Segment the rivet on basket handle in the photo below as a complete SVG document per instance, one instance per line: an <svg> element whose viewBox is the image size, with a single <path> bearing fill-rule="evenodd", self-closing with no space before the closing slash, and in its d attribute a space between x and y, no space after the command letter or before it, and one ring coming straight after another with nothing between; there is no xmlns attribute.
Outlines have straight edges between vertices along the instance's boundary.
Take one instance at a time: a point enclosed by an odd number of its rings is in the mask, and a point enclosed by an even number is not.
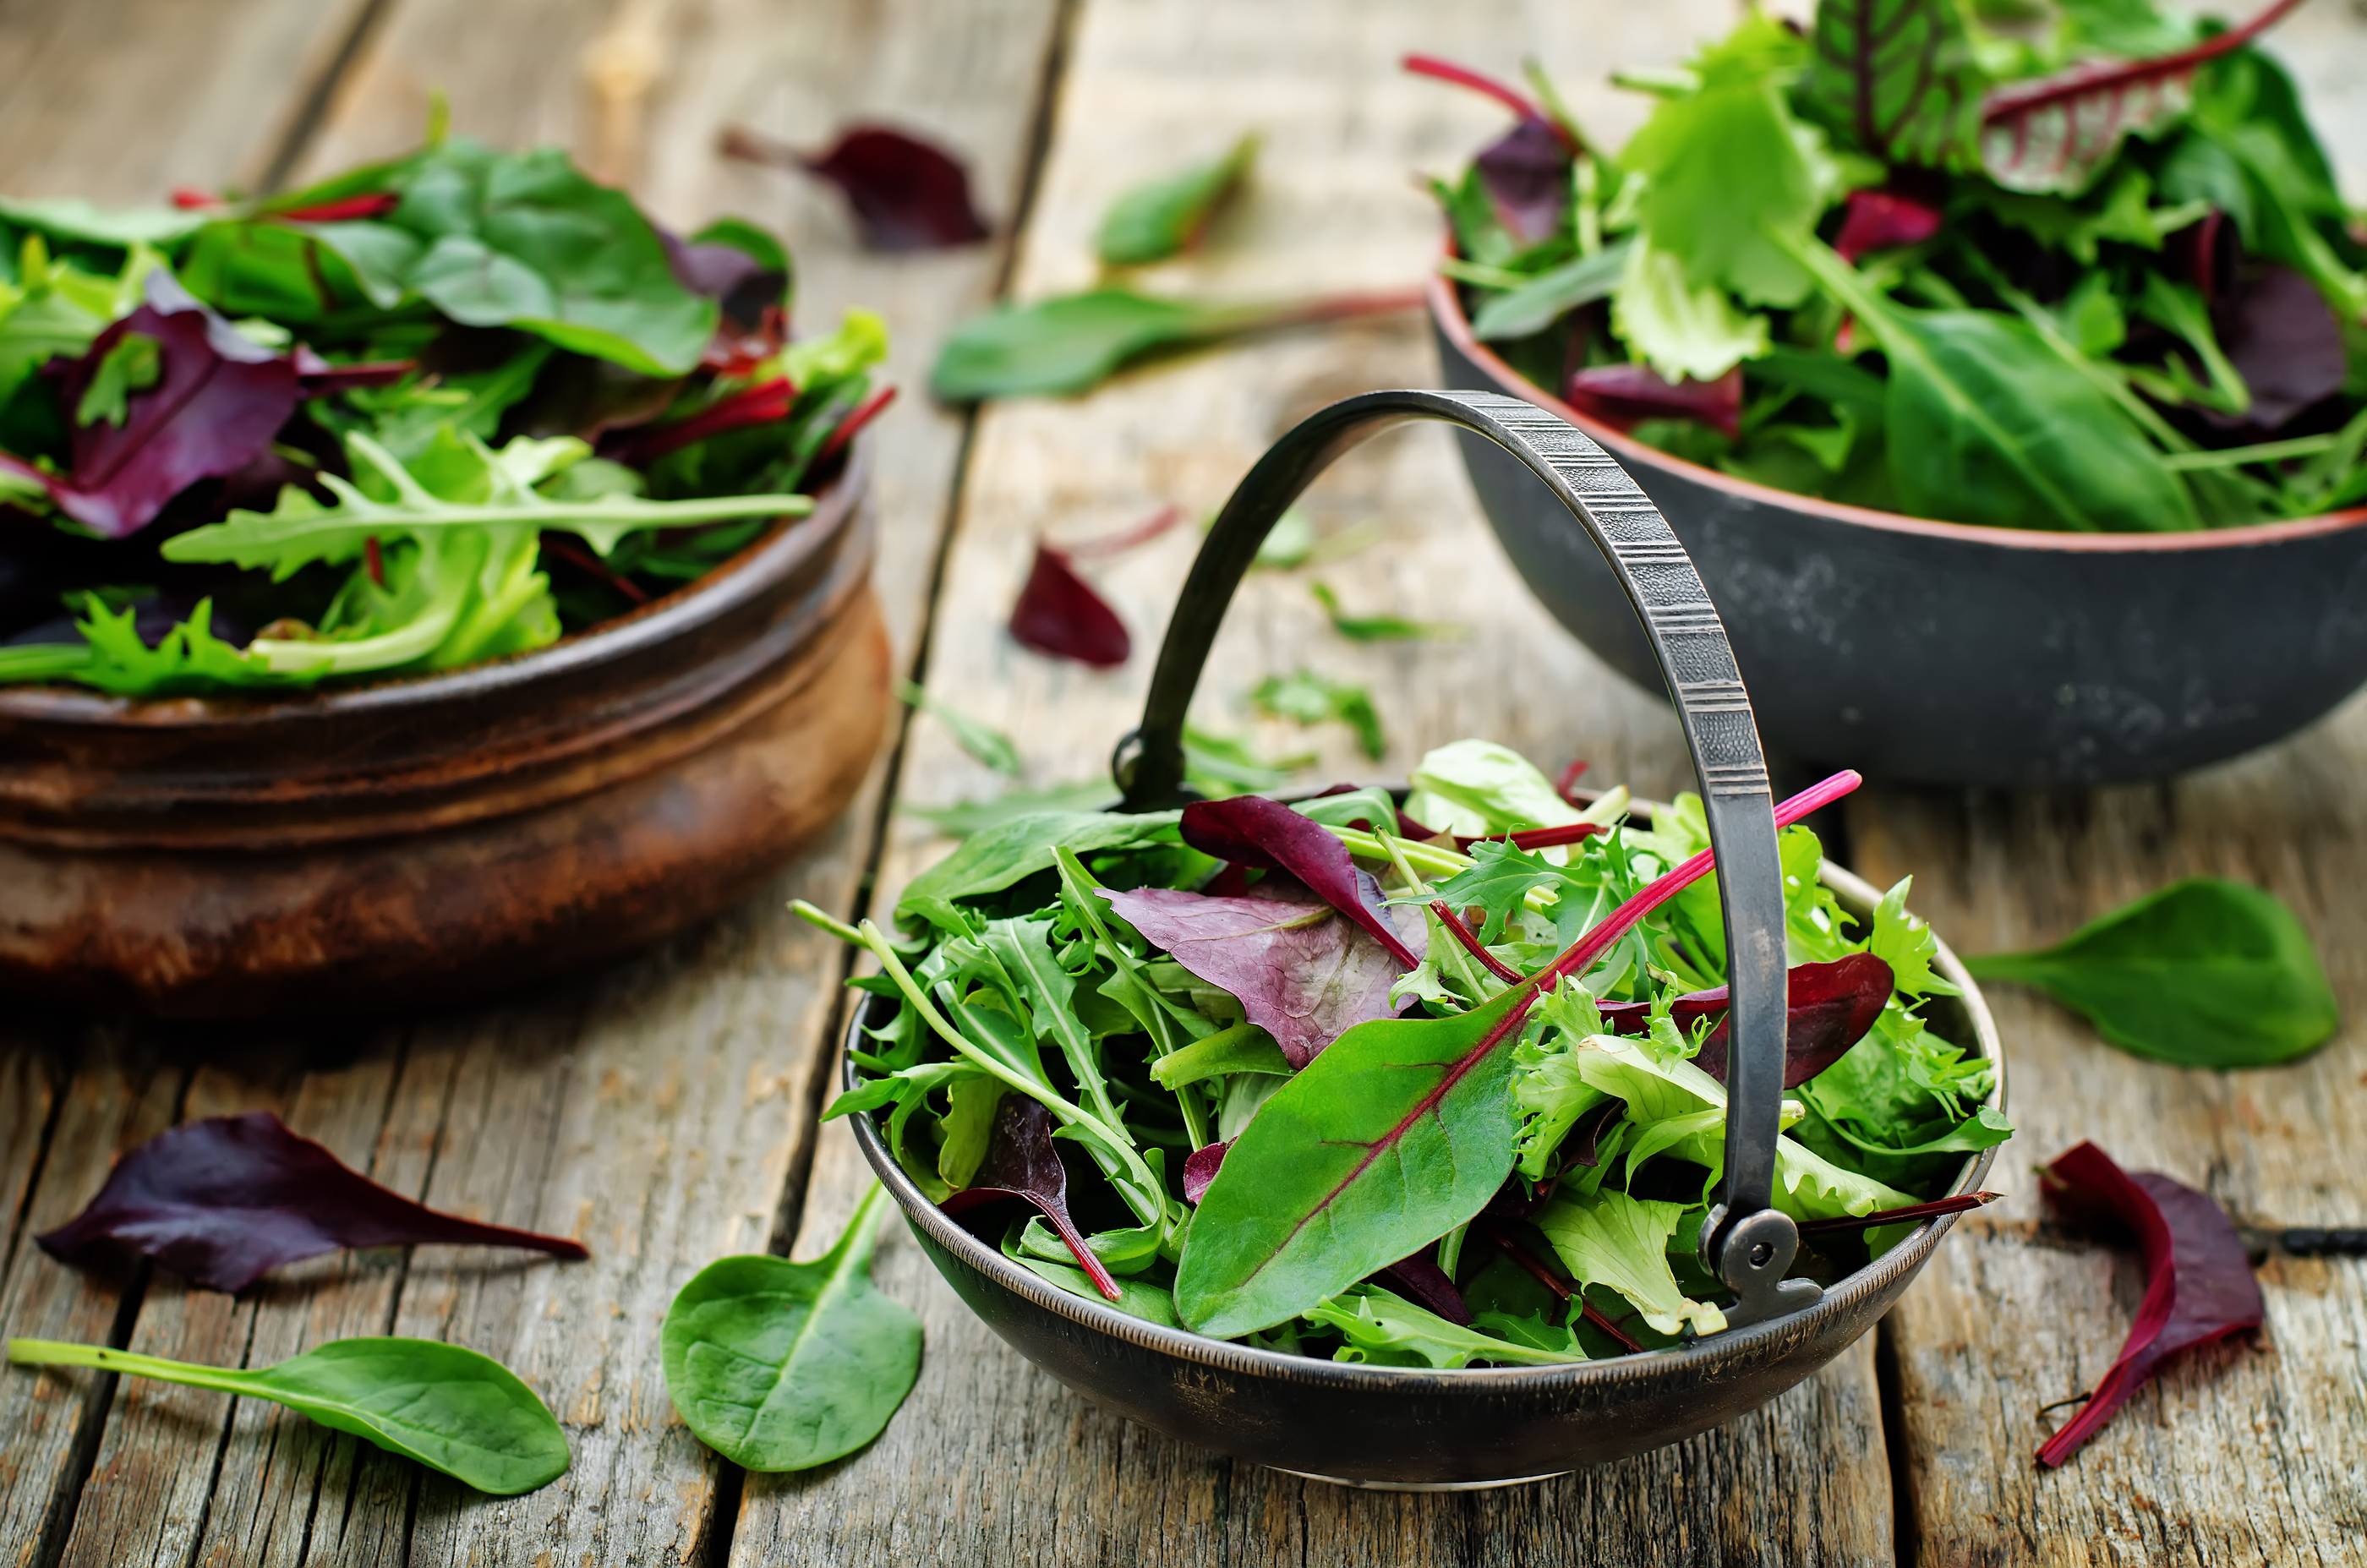
<svg viewBox="0 0 2367 1568"><path fill-rule="evenodd" d="M1771 1203L1785 1066L1786 976L1783 882L1769 781L1751 709L1723 626L1693 564L1656 508L1621 467L1585 434L1530 403L1491 393L1388 389L1352 397L1318 412L1279 439L1251 469L1221 511L1185 581L1154 670L1141 726L1118 743L1112 767L1127 811L1166 808L1185 798L1182 737L1186 711L1225 611L1273 524L1319 474L1347 451L1381 432L1415 420L1439 420L1489 439L1523 463L1556 493L1603 552L1645 626L1675 703L1703 792L1723 904L1729 966L1728 1106L1721 1197L1701 1229L1703 1259L1739 1297L1726 1315L1738 1327L1814 1305L1821 1292L1812 1281L1784 1280L1798 1247L1795 1224Z"/></svg>

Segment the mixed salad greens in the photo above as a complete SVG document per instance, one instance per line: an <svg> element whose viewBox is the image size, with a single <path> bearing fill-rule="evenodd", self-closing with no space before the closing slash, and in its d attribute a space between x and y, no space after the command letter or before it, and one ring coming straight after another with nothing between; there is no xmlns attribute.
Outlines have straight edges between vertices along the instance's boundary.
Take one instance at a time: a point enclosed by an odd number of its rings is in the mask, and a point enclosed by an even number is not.
<svg viewBox="0 0 2367 1568"><path fill-rule="evenodd" d="M1383 790L1347 788L1290 807L1252 795L1147 815L1036 813L975 834L903 893L891 932L798 906L807 919L876 953L882 972L853 984L895 1004L855 1060L859 1081L828 1114L871 1114L904 1171L948 1212L1015 1197L1038 1211L998 1232L1005 1254L1054 1284L1151 1321L1297 1353L1399 1365L1544 1364L1658 1348L1724 1328L1720 1288L1694 1255L1722 1161L1726 1056L1723 918L1697 796L1641 818L1620 788L1579 805L1508 748L1467 739L1427 754L1401 810ZM1883 1253L1934 1207L1968 1155L2010 1135L1988 1097L1992 1069L1928 1028L1920 1007L1954 990L1931 969L1936 939L1906 908L1906 881L1856 921L1820 881L1821 846L1806 827L1788 826L1782 838L1793 971L1777 1204L1805 1224L1799 1270L1829 1281ZM1781 808L1786 824L1855 785L1846 773Z"/></svg>
<svg viewBox="0 0 2367 1568"><path fill-rule="evenodd" d="M680 239L549 149L507 153L437 130L416 151L284 196L240 201L184 192L171 208L112 210L73 199L0 201L0 682L74 682L125 694L202 694L443 669L547 645L701 577L786 517L800 516L841 466L846 441L887 400L870 382L886 344L878 317L852 310L831 336L789 341L792 264L777 239L731 218Z"/></svg>
<svg viewBox="0 0 2367 1568"><path fill-rule="evenodd" d="M1455 241L1444 272L1459 286L1475 331L1532 383L1675 456L1788 491L1887 511L1980 525L2074 530L2187 530L2311 514L2367 502L2367 259L2289 76L2251 40L2296 2L2279 0L2237 28L2169 16L2138 0L1821 0L1806 33L1756 11L1680 70L1623 73L1614 80L1658 99L1648 120L1615 155L1587 141L1540 72L1535 98L1444 62L1416 56L1409 67L1489 93L1522 118L1455 183L1436 185Z"/></svg>

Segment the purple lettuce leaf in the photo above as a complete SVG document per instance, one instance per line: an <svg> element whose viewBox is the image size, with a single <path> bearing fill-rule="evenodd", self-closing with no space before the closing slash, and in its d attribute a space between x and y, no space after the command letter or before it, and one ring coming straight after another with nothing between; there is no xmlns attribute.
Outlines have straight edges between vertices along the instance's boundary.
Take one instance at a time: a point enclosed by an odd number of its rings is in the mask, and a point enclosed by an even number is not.
<svg viewBox="0 0 2367 1568"><path fill-rule="evenodd" d="M1298 886L1269 879L1251 897L1216 897L1163 888L1103 892L1118 914L1191 973L1240 998L1249 1021L1267 1030L1294 1068L1303 1067L1345 1030L1359 1023L1393 1016L1388 991L1403 969L1374 938ZM1356 872L1375 905L1380 893L1367 873Z"/></svg>
<svg viewBox="0 0 2367 1568"><path fill-rule="evenodd" d="M2340 391L2349 369L2339 318L2314 283L2296 270L2274 263L2265 265L2225 301L2214 320L2222 349L2252 394L2252 407L2242 420L2214 419L2214 423L2271 432L2307 408Z"/></svg>
<svg viewBox="0 0 2367 1568"><path fill-rule="evenodd" d="M35 1239L60 1262L86 1267L105 1258L111 1243L154 1260L200 1289L237 1292L270 1269L341 1248L432 1244L519 1247L576 1260L590 1255L572 1239L479 1223L433 1211L353 1171L321 1145L293 1134L271 1112L253 1112L208 1119L169 1129L118 1161L93 1203L68 1223Z"/></svg>
<svg viewBox="0 0 2367 1568"><path fill-rule="evenodd" d="M1523 118L1506 134L1476 155L1475 165L1498 218L1505 230L1524 245L1536 244L1559 231L1570 195L1572 154L1561 133L1543 118Z"/></svg>
<svg viewBox="0 0 2367 1568"><path fill-rule="evenodd" d="M986 1152L970 1186L948 1196L939 1206L949 1215L999 1199L1020 1199L1038 1209L1106 1300L1120 1301L1121 1290L1071 1219L1067 1200L1067 1174L1053 1142L1051 1114L1037 1100L1012 1093L1000 1101Z"/></svg>
<svg viewBox="0 0 2367 1568"><path fill-rule="evenodd" d="M70 412L77 410L109 354L130 333L139 333L157 344L157 375L153 384L124 396L121 423L102 415L73 428L69 475L46 480L52 501L63 513L107 538L121 538L150 524L171 498L195 480L231 473L266 451L300 400L299 375L295 361L252 342L186 292L163 268L146 279L146 302L99 334L85 355L45 367L59 382L59 403Z"/></svg>
<svg viewBox="0 0 2367 1568"><path fill-rule="evenodd" d="M1326 829L1277 802L1257 795L1240 795L1218 802L1197 801L1184 807L1180 832L1187 845L1217 858L1257 868L1287 872L1335 909L1359 924L1408 971L1421 962L1387 919L1370 875L1360 876L1342 841Z"/></svg>

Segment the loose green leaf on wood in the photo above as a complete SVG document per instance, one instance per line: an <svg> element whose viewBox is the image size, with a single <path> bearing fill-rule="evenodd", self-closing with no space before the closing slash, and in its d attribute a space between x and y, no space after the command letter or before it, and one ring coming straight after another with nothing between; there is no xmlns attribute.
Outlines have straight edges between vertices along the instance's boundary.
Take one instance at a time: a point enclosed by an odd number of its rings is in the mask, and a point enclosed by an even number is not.
<svg viewBox="0 0 2367 1568"><path fill-rule="evenodd" d="M17 1365L76 1366L142 1376L283 1404L321 1423L418 1461L485 1493L507 1496L534 1491L564 1474L572 1459L564 1432L538 1395L501 1363L463 1347L416 1338L365 1337L333 1341L273 1366L254 1370L206 1367L100 1347L30 1339L10 1339L7 1359Z"/></svg>
<svg viewBox="0 0 2367 1568"><path fill-rule="evenodd" d="M1104 215L1096 235L1096 251L1102 262L1112 266L1137 265L1162 260L1197 244L1213 215L1239 190L1255 160L1260 138L1254 133L1242 136L1225 154L1122 192Z"/></svg>
<svg viewBox="0 0 2367 1568"><path fill-rule="evenodd" d="M1363 642L1403 640L1460 640L1469 636L1469 627L1455 623L1419 622L1395 615L1351 615L1343 610L1331 587L1319 581L1310 584L1310 593L1324 609L1335 631L1353 641Z"/></svg>
<svg viewBox="0 0 2367 1568"><path fill-rule="evenodd" d="M2228 1069L2270 1066L2305 1055L2330 1039L2339 1023L2337 1002L2307 931L2282 901L2262 889L2214 877L2183 879L2085 925L2055 946L2033 952L1981 955L1965 960L1976 977L2031 985L2085 1016L2107 1040L2139 1055L2180 1066Z"/></svg>
<svg viewBox="0 0 2367 1568"><path fill-rule="evenodd" d="M768 1255L726 1258L700 1271L677 1294L661 1331L662 1356L668 1391L681 1417L702 1440L736 1463L760 1472L801 1470L844 1456L871 1441L884 1427L916 1380L923 1337L918 1315L878 1292L868 1277L886 1190L876 1183L858 1204L844 1234L822 1258L804 1264Z"/></svg>

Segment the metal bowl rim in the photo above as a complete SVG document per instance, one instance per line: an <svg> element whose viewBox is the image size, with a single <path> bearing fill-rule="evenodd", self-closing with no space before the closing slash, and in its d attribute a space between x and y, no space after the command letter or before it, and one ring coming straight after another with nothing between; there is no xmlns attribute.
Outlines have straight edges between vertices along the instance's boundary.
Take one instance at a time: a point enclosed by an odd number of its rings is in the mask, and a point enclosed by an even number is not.
<svg viewBox="0 0 2367 1568"><path fill-rule="evenodd" d="M1578 428L1628 466L1642 465L1673 470L1692 481L1749 502L1860 527L2001 549L2091 554L2187 552L2267 546L2351 530L2367 524L2367 506L2309 517L2223 528L2146 534L2084 533L1978 525L1915 517L1806 496L1732 476L1642 444L1620 430L1584 412L1531 382L1475 337L1452 282L1434 271L1424 285L1433 321L1455 349L1489 377L1497 390L1533 403Z"/></svg>
<svg viewBox="0 0 2367 1568"><path fill-rule="evenodd" d="M776 519L774 526L704 576L628 613L544 648L425 674L389 677L370 683L262 697L178 697L131 699L60 685L0 687L0 719L103 727L130 725L145 729L277 723L369 712L423 708L454 701L471 701L629 657L697 631L759 599L787 578L848 525L863 502L870 478L872 438L860 434L851 445L845 468L802 518Z"/></svg>
<svg viewBox="0 0 2367 1568"><path fill-rule="evenodd" d="M1609 1389L1659 1382L1665 1377L1714 1375L1719 1366L1839 1315L1920 1269L1960 1215L1930 1218L1886 1253L1825 1292L1818 1304L1790 1316L1713 1337L1693 1347L1546 1368L1409 1369L1330 1361L1236 1344L1153 1324L1050 1285L963 1228L924 1196L886 1149L868 1113L848 1118L866 1161L906 1214L936 1244L1003 1290L1076 1325L1167 1356L1222 1371L1292 1383L1382 1393L1396 1390L1437 1394L1458 1389L1498 1395L1562 1392L1580 1386ZM1942 940L1932 965L1963 994L1957 998L1974 1024L1974 1048L1992 1065L1994 1084L1987 1103L2002 1111L2006 1104L2006 1061L1992 1017L1975 980ZM1819 877L1859 913L1870 914L1882 894L1860 877L1828 862ZM1970 1155L1950 1192L1978 1190L2001 1145ZM844 1043L855 1045L870 997L859 993L847 1022ZM852 1088L853 1059L842 1052L841 1088Z"/></svg>

